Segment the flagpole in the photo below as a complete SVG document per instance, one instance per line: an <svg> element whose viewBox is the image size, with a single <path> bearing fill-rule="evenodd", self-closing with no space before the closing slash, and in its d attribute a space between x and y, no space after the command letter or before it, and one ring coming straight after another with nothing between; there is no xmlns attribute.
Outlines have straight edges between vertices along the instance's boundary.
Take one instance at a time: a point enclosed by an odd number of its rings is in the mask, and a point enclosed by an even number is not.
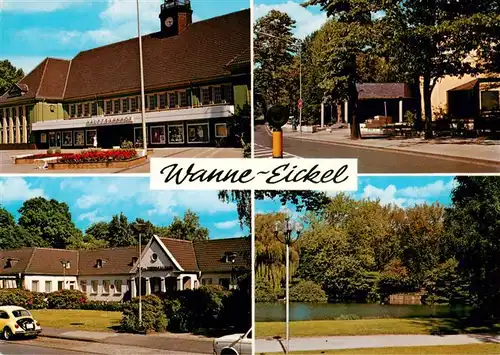
<svg viewBox="0 0 500 355"><path fill-rule="evenodd" d="M140 68L141 90L141 115L142 129L143 145L144 155L147 156L147 132L145 118L145 100L144 77L143 58L142 45L142 41L140 25L140 9L139 0L136 0L137 8L137 18L138 34L139 46Z"/></svg>

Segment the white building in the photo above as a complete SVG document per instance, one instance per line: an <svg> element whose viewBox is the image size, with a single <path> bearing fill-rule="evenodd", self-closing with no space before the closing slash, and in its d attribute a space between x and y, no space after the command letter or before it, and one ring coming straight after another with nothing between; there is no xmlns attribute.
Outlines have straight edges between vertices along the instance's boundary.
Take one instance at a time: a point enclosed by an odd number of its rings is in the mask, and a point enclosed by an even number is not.
<svg viewBox="0 0 500 355"><path fill-rule="evenodd" d="M128 300L138 295L140 289L141 295L187 289L196 289L201 285L218 284L228 289L236 287L236 277L250 270L250 240L245 238L222 239L194 242L155 236L142 249L139 262L139 246L80 251L42 248L30 248L0 251L0 288L21 288L38 292L51 292L64 289L77 289L87 294L88 298L92 300L115 301ZM139 266L142 270L142 282L139 281Z"/></svg>

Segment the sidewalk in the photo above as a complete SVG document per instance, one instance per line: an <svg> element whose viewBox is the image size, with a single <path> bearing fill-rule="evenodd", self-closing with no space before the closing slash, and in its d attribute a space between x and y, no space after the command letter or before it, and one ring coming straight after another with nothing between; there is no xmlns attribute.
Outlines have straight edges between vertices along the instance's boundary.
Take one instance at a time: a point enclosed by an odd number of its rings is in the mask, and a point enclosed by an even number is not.
<svg viewBox="0 0 500 355"><path fill-rule="evenodd" d="M195 354L209 354L213 352L213 339L189 334L157 333L149 335L130 334L109 332L83 331L44 327L40 337L63 339L81 341L109 344L126 345L160 350L184 352Z"/></svg>
<svg viewBox="0 0 500 355"><path fill-rule="evenodd" d="M449 335L443 336L421 335L384 335L362 336L344 336L320 337L290 338L290 351L316 351L340 349L374 348L397 347L424 346L453 345L460 345L488 343L500 343L500 335L486 335ZM282 342L285 346L285 339L278 340L256 339L255 346L255 353L283 352Z"/></svg>
<svg viewBox="0 0 500 355"><path fill-rule="evenodd" d="M438 138L427 140L420 138L402 138L368 137L355 141L350 139L348 129L336 129L331 132L323 131L312 133L307 133L303 132L301 137L300 132L286 131L284 133L285 138L302 140L315 141L333 144L338 144L375 149L401 151L428 155L470 160L492 164L500 164L500 141L496 140L489 140L478 138L474 139L462 138Z"/></svg>

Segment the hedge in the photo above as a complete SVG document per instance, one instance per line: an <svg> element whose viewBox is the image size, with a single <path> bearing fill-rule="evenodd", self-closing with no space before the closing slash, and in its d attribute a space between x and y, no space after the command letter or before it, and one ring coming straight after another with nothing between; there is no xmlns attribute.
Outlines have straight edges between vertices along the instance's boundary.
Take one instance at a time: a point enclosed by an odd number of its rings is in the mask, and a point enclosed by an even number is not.
<svg viewBox="0 0 500 355"><path fill-rule="evenodd" d="M126 304L122 302L116 301L88 301L85 303L81 304L80 309L87 310L112 311L117 311L122 312Z"/></svg>
<svg viewBox="0 0 500 355"><path fill-rule="evenodd" d="M46 297L44 293L34 292L22 289L0 289L0 306L10 305L14 305L22 307L28 309L42 309L47 307L47 303L44 298Z"/></svg>
<svg viewBox="0 0 500 355"><path fill-rule="evenodd" d="M83 305L87 303L87 295L81 291L75 290L58 290L47 295L48 308L53 309L80 309Z"/></svg>
<svg viewBox="0 0 500 355"><path fill-rule="evenodd" d="M134 298L130 303L126 304L123 310L123 314L120 325L121 325L121 330L125 332L139 332L148 331L165 332L167 328L167 318L165 314L162 300L157 296L153 295L143 296L141 301L142 305L142 324L139 326L138 305L138 297Z"/></svg>

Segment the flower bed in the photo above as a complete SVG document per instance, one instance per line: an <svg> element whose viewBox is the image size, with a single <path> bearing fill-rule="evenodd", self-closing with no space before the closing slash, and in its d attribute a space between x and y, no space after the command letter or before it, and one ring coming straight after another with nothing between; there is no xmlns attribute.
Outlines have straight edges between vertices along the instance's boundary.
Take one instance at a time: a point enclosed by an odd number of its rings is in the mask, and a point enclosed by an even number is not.
<svg viewBox="0 0 500 355"><path fill-rule="evenodd" d="M20 157L15 159L15 164L35 164L37 159L52 158L57 157L61 157L74 155L73 153L69 153L49 154L45 153L43 154L36 154L23 157Z"/></svg>
<svg viewBox="0 0 500 355"><path fill-rule="evenodd" d="M104 163L112 161L125 161L133 159L137 156L137 152L131 148L127 150L118 150L96 151L87 151L82 153L74 154L69 154L62 156L62 158L58 160L58 163L70 164L87 163Z"/></svg>

